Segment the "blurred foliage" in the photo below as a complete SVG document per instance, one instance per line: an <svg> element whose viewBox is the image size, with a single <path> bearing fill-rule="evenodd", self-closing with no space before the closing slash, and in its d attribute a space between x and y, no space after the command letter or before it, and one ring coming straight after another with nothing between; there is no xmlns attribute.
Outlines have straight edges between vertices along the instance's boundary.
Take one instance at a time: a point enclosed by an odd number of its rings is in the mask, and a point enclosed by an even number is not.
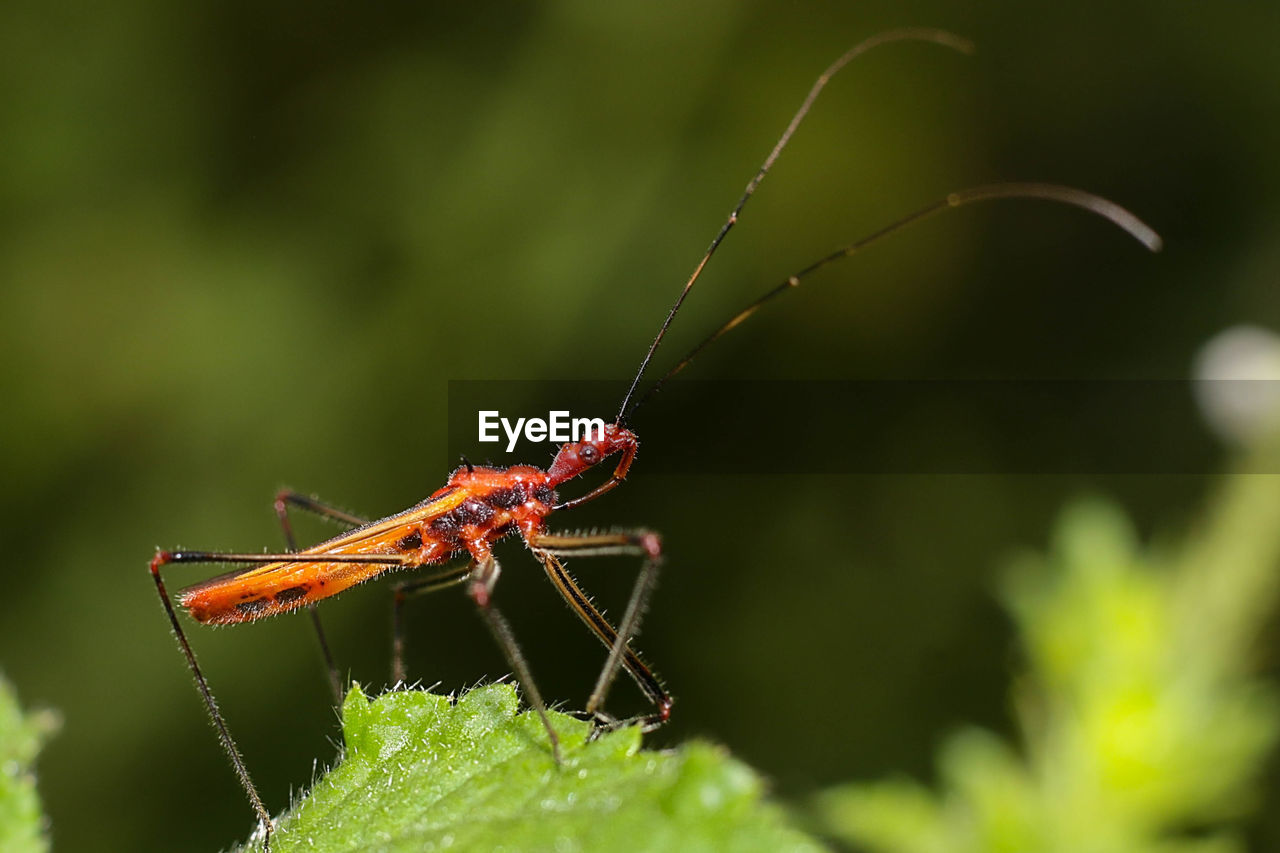
<svg viewBox="0 0 1280 853"><path fill-rule="evenodd" d="M272 850L416 851L430 849L490 850L817 851L821 846L784 824L777 809L761 804L761 781L753 772L710 745L694 743L666 753L640 750L640 730L632 726L587 742L591 724L553 711L549 717L561 739L563 765L557 767L548 748L546 731L534 711L517 714L516 689L504 684L472 689L456 699L415 690L390 692L370 701L357 686L348 694L343 707L344 752L338 765L319 779L278 822Z"/></svg>
<svg viewBox="0 0 1280 853"><path fill-rule="evenodd" d="M0 849L13 853L32 853L49 849L46 821L41 812L33 766L42 744L58 727L57 717L47 710L25 714L20 707L12 687L4 677L0 675Z"/></svg>
<svg viewBox="0 0 1280 853"><path fill-rule="evenodd" d="M1262 775L1280 731L1280 697L1276 685L1252 673L1264 618L1273 610L1280 576L1280 489L1274 476L1259 476L1250 470L1227 481L1205 520L1184 543L1141 547L1131 523L1116 506L1095 501L1077 504L1062 517L1050 555L1020 560L1002 586L1028 658L1014 689L1020 747L980 728L965 729L941 746L938 758L939 793L907 780L850 784L827 791L818 802L829 831L874 851L941 853L945 851L1110 851L1132 853L1224 853L1246 849L1239 822L1258 808Z"/></svg>
<svg viewBox="0 0 1280 853"><path fill-rule="evenodd" d="M269 500L287 485L371 517L399 511L438 488L458 458L441 418L449 379L623 379L630 376L685 277L818 72L852 43L890 26L944 26L976 41L972 59L915 44L877 50L833 81L691 296L657 362L663 365L765 288L830 250L958 187L1002 179L1063 181L1111 197L1153 222L1168 243L1155 259L1096 218L1047 205L994 205L951 213L823 273L718 343L688 371L689 378L1180 378L1203 340L1239 321L1280 329L1280 57L1276 4L939 2L599 2L315 4L132 0L97 6L18 1L0 4L0 534L5 550L0 657L27 702L62 710L67 726L40 756L41 793L59 850L211 849L250 828L251 813L206 721L145 569L156 547L275 549L282 543ZM1141 476L1048 468L1043 476L1001 475L1002 446L987 440L972 476L653 476L642 409L634 424L644 444L625 488L553 521L558 529L641 525L663 532L669 557L639 644L676 695L675 715L655 746L706 734L771 779L779 796L796 797L845 779L929 771L935 736L964 721L1002 732L1011 625L988 595L993 558L1014 543L1041 542L1066 496L1086 489L1115 496L1144 538L1194 515L1210 478L1205 469ZM192 626L192 641L269 807L284 806L338 725L306 619L282 619L215 632ZM585 700L604 654L513 542L498 592L545 696L573 707ZM410 673L448 693L507 669L463 595L415 601L408 630ZM341 668L374 690L388 668L389 594L378 585L350 592L321 609ZM572 567L604 606L625 603L634 563L597 561ZM1261 849L1280 849L1280 789L1272 766L1250 835ZM941 410L896 437L900 456L971 426ZM705 446L732 423L689 422L687 443ZM759 451L823 456L823 446L790 447L782 435ZM643 698L619 683L617 713L642 710ZM869 413L833 406L830 434ZM1171 436L1204 429L1191 418L1167 423ZM805 719L802 729L780 737L777 719ZM171 587L199 579L178 568ZM111 776L84 772L87 755ZM301 537L333 532L299 523Z"/></svg>

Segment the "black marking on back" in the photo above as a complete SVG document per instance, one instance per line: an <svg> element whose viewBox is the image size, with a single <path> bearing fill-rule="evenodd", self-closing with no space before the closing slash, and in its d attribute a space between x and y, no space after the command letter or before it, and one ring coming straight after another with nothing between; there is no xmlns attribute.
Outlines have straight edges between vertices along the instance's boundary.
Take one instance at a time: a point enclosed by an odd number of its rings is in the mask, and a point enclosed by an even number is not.
<svg viewBox="0 0 1280 853"><path fill-rule="evenodd" d="M274 596L275 601L281 605L288 605L306 596L308 592L308 587L303 585L299 585L282 590Z"/></svg>
<svg viewBox="0 0 1280 853"><path fill-rule="evenodd" d="M468 500L452 512L458 515L458 521L461 526L482 525L491 520L496 513L493 508L478 500Z"/></svg>
<svg viewBox="0 0 1280 853"><path fill-rule="evenodd" d="M452 511L436 518L431 521L429 526L432 532L436 534L443 539L450 541L456 541L460 532L460 526L457 518Z"/></svg>
<svg viewBox="0 0 1280 853"><path fill-rule="evenodd" d="M486 504L497 509L512 509L525 502L524 490L518 487L499 487L491 491L484 499Z"/></svg>
<svg viewBox="0 0 1280 853"><path fill-rule="evenodd" d="M269 607L269 601L265 598L259 598L240 602L235 605L237 611L246 616L251 616L261 612Z"/></svg>
<svg viewBox="0 0 1280 853"><path fill-rule="evenodd" d="M441 515L432 521L429 526L432 532L447 544L453 545L460 540L464 528L470 526L483 526L493 519L497 512L494 508L478 500L471 499L452 510Z"/></svg>
<svg viewBox="0 0 1280 853"><path fill-rule="evenodd" d="M538 485L534 491L534 496L537 501L543 504L550 505L554 504L558 500L554 490L548 486L544 485Z"/></svg>
<svg viewBox="0 0 1280 853"><path fill-rule="evenodd" d="M420 531L415 531L403 537L396 545L396 549L404 551L412 551L421 548L423 540Z"/></svg>

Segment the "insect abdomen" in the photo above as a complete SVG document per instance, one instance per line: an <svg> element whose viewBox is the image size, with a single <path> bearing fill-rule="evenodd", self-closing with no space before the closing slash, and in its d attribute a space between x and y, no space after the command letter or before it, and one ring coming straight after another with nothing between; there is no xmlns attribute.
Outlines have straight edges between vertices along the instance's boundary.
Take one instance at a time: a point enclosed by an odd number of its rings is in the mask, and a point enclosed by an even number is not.
<svg viewBox="0 0 1280 853"><path fill-rule="evenodd" d="M256 580L245 573L217 578L185 589L178 594L178 602L196 621L207 624L234 624L256 620L287 612L328 597L381 574L393 566L350 563L321 564L317 563L283 564L263 566L263 577ZM317 566L321 568L323 579L301 581L301 574L315 579Z"/></svg>

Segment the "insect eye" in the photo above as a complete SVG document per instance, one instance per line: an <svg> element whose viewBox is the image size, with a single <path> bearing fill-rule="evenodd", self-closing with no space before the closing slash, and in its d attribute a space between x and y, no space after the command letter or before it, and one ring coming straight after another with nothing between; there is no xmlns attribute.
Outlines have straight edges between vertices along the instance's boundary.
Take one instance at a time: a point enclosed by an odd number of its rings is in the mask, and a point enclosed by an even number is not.
<svg viewBox="0 0 1280 853"><path fill-rule="evenodd" d="M580 452L581 459L587 464L592 465L596 464L600 458L600 453L594 446L589 444L583 446Z"/></svg>

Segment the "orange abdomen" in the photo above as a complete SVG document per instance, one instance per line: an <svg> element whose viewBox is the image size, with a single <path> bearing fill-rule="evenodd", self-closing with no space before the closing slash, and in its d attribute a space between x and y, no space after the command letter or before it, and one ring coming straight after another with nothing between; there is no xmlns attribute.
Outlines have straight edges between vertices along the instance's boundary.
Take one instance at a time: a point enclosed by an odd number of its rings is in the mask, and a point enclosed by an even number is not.
<svg viewBox="0 0 1280 853"><path fill-rule="evenodd" d="M178 596L179 603L198 622L209 624L233 624L255 620L290 611L336 594L397 567L380 564L341 563L278 563L214 578L181 591Z"/></svg>

